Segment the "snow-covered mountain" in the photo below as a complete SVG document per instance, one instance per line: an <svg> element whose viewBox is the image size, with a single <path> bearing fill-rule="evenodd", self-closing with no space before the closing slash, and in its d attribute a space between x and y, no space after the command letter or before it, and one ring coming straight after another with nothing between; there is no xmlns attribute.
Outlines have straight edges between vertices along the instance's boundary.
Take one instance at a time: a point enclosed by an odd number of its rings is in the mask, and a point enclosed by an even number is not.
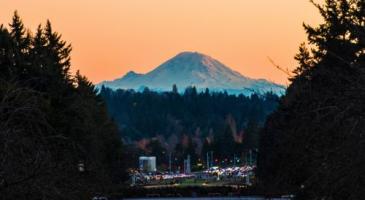
<svg viewBox="0 0 365 200"><path fill-rule="evenodd" d="M194 86L199 90L204 90L208 87L210 91L226 91L232 94L239 94L237 93L249 94L253 92L253 91L261 93L271 91L277 94L285 94L285 87L268 81L263 79L253 79L246 77L231 69L212 57L196 52L182 52L159 66L153 70L145 74L139 74L132 71L129 72L121 78L111 81L105 81L98 84L98 87L104 86L114 89L131 89L140 90L146 87L153 90L162 91L170 91L175 83L182 93L186 87Z"/></svg>

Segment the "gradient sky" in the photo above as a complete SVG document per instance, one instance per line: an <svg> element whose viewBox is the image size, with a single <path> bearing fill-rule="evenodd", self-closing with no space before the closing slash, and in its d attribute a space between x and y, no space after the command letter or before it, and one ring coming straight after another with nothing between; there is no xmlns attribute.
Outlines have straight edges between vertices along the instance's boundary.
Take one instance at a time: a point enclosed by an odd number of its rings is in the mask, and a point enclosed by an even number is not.
<svg viewBox="0 0 365 200"><path fill-rule="evenodd" d="M275 82L284 84L288 83L286 75L278 70L268 61L267 56L271 57L279 66L292 69L297 65L293 58L297 51L299 44L307 39L302 26L303 22L315 25L322 21L315 7L306 0L0 0L0 23L9 23L14 10L17 10L28 28L34 31L38 24L50 19L55 30L61 33L64 39L71 43L73 47L72 58L73 70L78 69L91 80L95 83L105 80L110 80L120 77L130 70L142 73L148 72L166 60L182 51L197 51L212 56L244 75L255 78L264 78Z"/></svg>

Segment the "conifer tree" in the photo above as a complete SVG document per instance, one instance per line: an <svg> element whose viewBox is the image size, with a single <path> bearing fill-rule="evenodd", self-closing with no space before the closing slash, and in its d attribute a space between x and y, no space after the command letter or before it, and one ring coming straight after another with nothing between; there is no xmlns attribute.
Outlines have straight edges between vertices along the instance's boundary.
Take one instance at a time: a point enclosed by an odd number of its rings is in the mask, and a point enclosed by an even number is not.
<svg viewBox="0 0 365 200"><path fill-rule="evenodd" d="M174 84L172 90L173 93L176 94L178 93L178 89L176 84Z"/></svg>
<svg viewBox="0 0 365 200"><path fill-rule="evenodd" d="M13 47L12 50L13 55L10 55L12 60L12 65L14 66L9 66L13 69L10 71L14 71L14 75L15 75L20 79L25 78L22 76L26 76L27 70L29 67L30 62L27 59L27 55L29 51L30 47L30 33L25 29L24 25L17 12L16 10L15 12L12 21L9 25L10 27L10 35L12 42Z"/></svg>
<svg viewBox="0 0 365 200"><path fill-rule="evenodd" d="M73 76L70 72L71 65L70 60L71 46L61 39L61 35L53 31L49 20L44 29L40 25L33 37L24 27L23 23L16 11L9 29L2 25L0 27L0 146L0 191L2 199L76 199L88 199L97 191L102 191L118 184L122 184L125 177L122 142L115 124L108 116L105 104L97 93L94 85L78 72ZM80 171L80 165L84 167Z"/></svg>
<svg viewBox="0 0 365 200"><path fill-rule="evenodd" d="M304 25L311 48L310 52L302 45L296 58L299 62L299 66L294 72L294 76L285 96L282 100L278 109L267 121L261 138L258 173L259 183L269 193L289 193L296 194L298 199L362 199L365 195L363 191L365 175L365 156L359 156L364 154L364 115L361 111L364 107L365 94L363 88L365 84L364 60L365 56L365 11L365 3L361 0L326 0L323 5L315 4L323 18L325 22L316 27Z"/></svg>

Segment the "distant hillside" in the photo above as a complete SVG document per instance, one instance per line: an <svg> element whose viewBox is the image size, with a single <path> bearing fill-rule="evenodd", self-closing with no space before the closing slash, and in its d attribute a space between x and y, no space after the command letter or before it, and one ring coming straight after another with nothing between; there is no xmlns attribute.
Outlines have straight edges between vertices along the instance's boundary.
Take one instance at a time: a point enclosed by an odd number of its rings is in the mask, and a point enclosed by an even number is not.
<svg viewBox="0 0 365 200"><path fill-rule="evenodd" d="M285 87L268 81L263 79L252 79L244 76L228 67L212 57L196 52L184 52L177 55L151 71L145 74L139 74L132 71L127 73L126 75L113 81L105 81L98 84L99 87L103 85L113 89L132 89L141 91L146 87L158 91L171 91L172 85L176 84L178 88L183 89L190 86L195 86L198 91L204 91L206 87L213 91L226 91L230 94L237 94L242 93L248 95L253 93L254 90L257 93L263 93L272 91L273 93L281 95L285 93Z"/></svg>
<svg viewBox="0 0 365 200"><path fill-rule="evenodd" d="M278 96L270 93L263 96L255 95L250 96L240 95L230 95L226 93L216 93L206 92L198 93L195 88L189 88L182 94L175 92L153 92L146 89L144 92L137 92L130 90L118 90L114 91L110 89L102 87L100 94L104 99L107 105L110 115L118 125L122 136L130 144L137 144L135 145L147 154L162 156L160 155L167 151L172 152L176 155L181 155L181 160L187 151L191 155L204 155L204 152L210 150L214 151L217 157L231 156L234 154L240 155L245 150L258 148L259 129L263 124L267 116L275 110L279 100Z"/></svg>

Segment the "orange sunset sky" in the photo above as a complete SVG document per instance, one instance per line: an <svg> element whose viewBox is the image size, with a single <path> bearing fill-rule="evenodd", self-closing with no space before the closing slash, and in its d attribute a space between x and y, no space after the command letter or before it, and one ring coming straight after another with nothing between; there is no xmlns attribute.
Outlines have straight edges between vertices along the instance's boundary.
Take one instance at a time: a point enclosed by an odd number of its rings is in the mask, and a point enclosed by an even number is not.
<svg viewBox="0 0 365 200"><path fill-rule="evenodd" d="M71 43L73 47L72 58L73 70L78 69L91 80L95 83L105 80L110 80L120 77L130 70L142 73L148 72L166 60L182 51L197 51L211 56L244 75L255 78L264 78L282 84L288 84L286 75L278 70L268 61L267 56L271 57L278 65L292 69L297 65L293 58L297 51L299 44L307 39L302 26L303 22L314 25L320 23L321 19L315 7L307 0L0 0L0 23L9 23L14 10L18 10L26 26L34 31L39 23L45 23L46 19L50 19L55 30L63 34L63 39Z"/></svg>

